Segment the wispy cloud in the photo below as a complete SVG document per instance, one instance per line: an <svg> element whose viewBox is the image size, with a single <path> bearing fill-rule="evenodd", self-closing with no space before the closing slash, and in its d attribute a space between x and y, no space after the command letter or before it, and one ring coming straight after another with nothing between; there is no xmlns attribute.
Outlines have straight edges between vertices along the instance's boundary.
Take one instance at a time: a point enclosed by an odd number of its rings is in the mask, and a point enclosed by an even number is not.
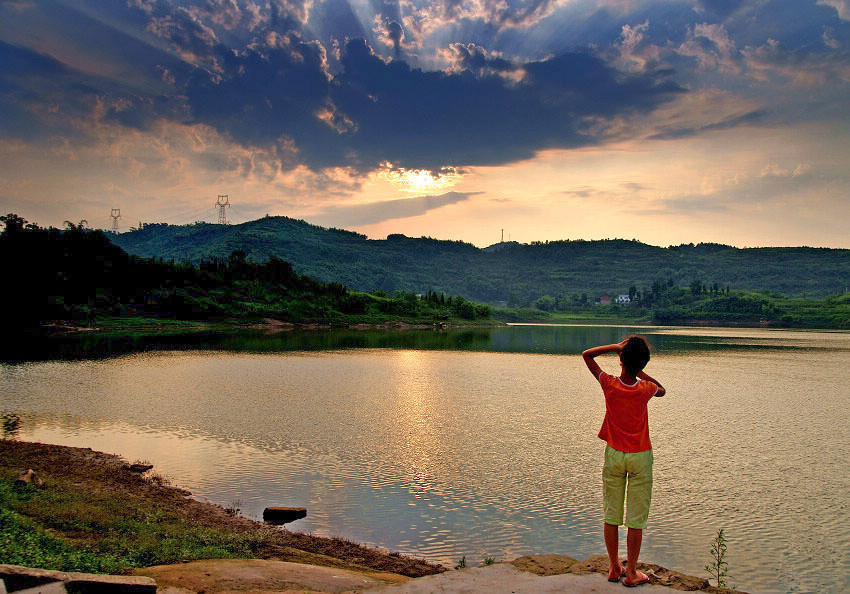
<svg viewBox="0 0 850 594"><path fill-rule="evenodd" d="M357 205L329 207L317 215L309 217L310 222L321 225L346 228L368 225L391 220L419 216L430 211L467 200L480 192L450 192L440 195L429 195L410 198L368 203Z"/></svg>

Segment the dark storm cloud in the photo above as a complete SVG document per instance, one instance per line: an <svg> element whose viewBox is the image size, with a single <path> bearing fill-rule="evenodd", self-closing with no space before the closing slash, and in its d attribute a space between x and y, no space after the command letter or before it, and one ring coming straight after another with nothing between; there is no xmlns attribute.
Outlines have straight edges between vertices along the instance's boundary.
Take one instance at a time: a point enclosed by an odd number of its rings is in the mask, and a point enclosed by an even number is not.
<svg viewBox="0 0 850 594"><path fill-rule="evenodd" d="M286 31L296 29L302 24L306 23L308 19L310 9L312 4L312 0L269 0L269 4L271 15L270 24L272 28Z"/></svg>
<svg viewBox="0 0 850 594"><path fill-rule="evenodd" d="M279 46L236 53L219 46L216 61L221 70L212 73L198 68L185 88L193 121L209 124L242 145L269 148L292 142L299 161L316 170L328 166L350 166L366 172L388 161L399 167L435 169L445 165L501 164L530 157L540 149L590 145L600 139L588 131L587 119L626 117L648 111L683 91L669 80L669 72L623 75L589 54L575 53L522 65L527 77L519 85L495 75L477 76L468 70L453 73L421 71L401 61L386 61L373 53L362 38L348 41L341 57L342 72L331 78L322 46L293 36L279 39ZM490 68L507 69L510 64L492 59ZM478 57L469 54L470 67Z"/></svg>
<svg viewBox="0 0 850 594"><path fill-rule="evenodd" d="M203 9L213 22L227 29L232 29L238 26L243 20L243 14L236 0L207 0L203 5Z"/></svg>
<svg viewBox="0 0 850 594"><path fill-rule="evenodd" d="M3 115L0 119L0 133L4 137L31 139L50 133L50 125L40 119L39 112L47 114L55 110L55 106L51 102L51 82L68 77L68 69L55 60L15 46L0 42L0 63L4 64L0 72L0 111ZM75 108L80 109L79 103Z"/></svg>
<svg viewBox="0 0 850 594"><path fill-rule="evenodd" d="M534 62L513 62L473 44L452 46L455 58L451 72L424 71L399 60L387 60L375 54L363 38L349 40L341 50L338 73L329 70L325 48L317 41L306 41L298 31L281 32L272 26L290 26L306 18L310 0L278 0L262 5L266 21L245 31L249 3L227 0L212 0L196 6L176 4L167 0L130 0L132 16L143 19L145 33L166 41L186 62L162 53L163 62L156 65L156 76L161 78L161 93L130 90L113 78L84 74L53 59L8 44L0 47L6 54L0 96L6 113L15 114L14 123L3 126L4 134L42 134L75 128L75 120L101 120L143 130L159 118L190 124L208 124L235 143L275 155L284 170L303 164L314 171L341 166L367 173L387 163L409 169L503 164L531 157L542 149L584 146L604 139L607 120L640 116L684 91L671 82L670 71L650 71L632 75L618 71L590 53L573 52ZM238 50L225 44L216 32L238 26L250 40ZM387 22L390 39L400 47L403 37L401 25L395 20ZM218 9L219 30L209 14ZM381 8L391 13L398 6L391 2Z"/></svg>
<svg viewBox="0 0 850 594"><path fill-rule="evenodd" d="M343 164L342 148L337 141L340 133L333 123L335 114L337 123L344 124L344 118L335 112L329 96L330 78L326 68L326 57L323 47L316 42L308 43L293 35L279 40L277 47L266 47L261 50L247 50L237 54L223 47L218 48L217 62L222 71L213 73L198 68L191 77L185 91L193 121L211 125L240 144L250 147L275 148L293 143L303 161L315 169ZM331 125L319 117L324 112Z"/></svg>
<svg viewBox="0 0 850 594"><path fill-rule="evenodd" d="M0 72L0 110L4 115L0 124L0 134L6 137L36 138L54 134L79 137L85 133L85 123L96 119L117 122L127 127L144 128L156 117L163 114L175 115L177 109L171 102L161 97L144 97L128 91L112 81L73 69L52 58L27 49L0 42L0 62L4 65Z"/></svg>
<svg viewBox="0 0 850 594"><path fill-rule="evenodd" d="M400 56L401 52L401 46L404 36L404 31L400 23L394 20L387 20L385 23L385 28L387 36L393 44L394 52L396 57Z"/></svg>
<svg viewBox="0 0 850 594"><path fill-rule="evenodd" d="M190 53L195 56L200 57L208 56L217 43L217 39L213 29L204 24L199 17L181 6L172 9L162 16L153 16L147 26L147 30L170 43L179 50Z"/></svg>
<svg viewBox="0 0 850 594"><path fill-rule="evenodd" d="M521 70L521 65L514 63L499 56L488 55L484 48L471 44L452 43L449 47L448 57L453 63L454 69L467 70L479 76L496 73L509 73Z"/></svg>
<svg viewBox="0 0 850 594"><path fill-rule="evenodd" d="M253 4L230 0L211 0L199 6L178 6L167 0L130 0L133 14L143 18L146 31L165 41L190 62L173 61L157 65L165 88L160 95L131 92L113 80L82 74L54 60L8 45L2 48L14 55L5 61L0 98L19 123L33 120L54 127L75 118L97 118L135 128L146 128L157 118L210 125L235 143L274 154L284 170L303 164L315 171L340 165L366 173L388 162L397 167L436 170L443 166L494 165L529 158L542 149L579 147L606 139L606 122L642 116L685 91L672 82L672 71L652 70L631 74L618 71L590 52L572 52L533 62L511 61L474 44L452 44L453 64L449 72L422 70L375 54L363 38L350 39L340 51L339 73L330 73L325 49L318 41L306 41L298 31L281 32L280 27L294 26L306 19L310 0L278 0L262 5L266 20L245 32ZM223 44L209 15L216 10L222 28L241 27L251 40L239 50ZM400 48L403 32L398 21L387 21L389 38ZM390 13L398 6L390 1L382 9ZM25 83L15 72L28 74ZM26 129L40 130L33 122Z"/></svg>
<svg viewBox="0 0 850 594"><path fill-rule="evenodd" d="M499 164L530 157L539 149L581 146L599 141L587 129L588 119L625 116L652 109L683 91L668 80L668 73L650 73L637 76L623 75L589 54L575 53L523 65L527 77L518 85L494 75L478 77L468 71L455 73L425 72L398 61L386 62L372 52L363 40L350 40L342 59L344 71L335 78L330 90L333 101L357 126L357 132L343 139L357 156L357 165L366 169L386 160L407 168L464 165Z"/></svg>

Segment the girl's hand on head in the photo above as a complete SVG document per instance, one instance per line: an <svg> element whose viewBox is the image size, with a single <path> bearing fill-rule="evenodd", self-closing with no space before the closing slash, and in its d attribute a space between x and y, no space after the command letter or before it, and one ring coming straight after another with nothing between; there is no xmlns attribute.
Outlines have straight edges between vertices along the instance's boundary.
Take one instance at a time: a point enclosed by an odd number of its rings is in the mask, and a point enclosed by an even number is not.
<svg viewBox="0 0 850 594"><path fill-rule="evenodd" d="M619 347L617 348L617 352L621 352L625 347L627 344L629 339L627 338L622 341L615 346Z"/></svg>

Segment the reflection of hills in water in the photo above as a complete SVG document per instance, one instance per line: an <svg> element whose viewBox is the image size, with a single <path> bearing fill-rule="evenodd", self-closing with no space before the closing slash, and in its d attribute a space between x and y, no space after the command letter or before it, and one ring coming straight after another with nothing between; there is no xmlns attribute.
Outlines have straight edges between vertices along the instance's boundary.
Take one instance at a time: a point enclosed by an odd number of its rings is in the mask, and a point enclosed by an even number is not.
<svg viewBox="0 0 850 594"><path fill-rule="evenodd" d="M678 329L659 327L520 325L510 327L437 330L426 329L392 330L356 330L346 329L290 331L271 334L256 330L239 330L220 332L195 332L182 334L115 336L85 334L35 339L29 342L4 345L0 358L7 361L100 359L138 352L170 350L212 350L262 353L356 349L401 349L479 351L548 354L578 354L590 346L618 342L629 333L644 334L658 352L683 352L725 349L772 349L847 348L846 333L777 332L755 329L708 329L696 328Z"/></svg>

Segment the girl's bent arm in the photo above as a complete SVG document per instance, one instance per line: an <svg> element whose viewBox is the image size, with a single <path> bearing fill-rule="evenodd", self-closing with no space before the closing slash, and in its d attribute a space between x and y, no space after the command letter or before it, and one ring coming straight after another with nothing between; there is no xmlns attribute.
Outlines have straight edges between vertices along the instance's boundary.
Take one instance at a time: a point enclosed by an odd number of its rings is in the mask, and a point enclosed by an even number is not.
<svg viewBox="0 0 850 594"><path fill-rule="evenodd" d="M608 353L617 353L621 352L626 341L620 342L622 343L599 346L586 350L581 354L586 365L594 377L598 379L600 374L602 371L595 359L596 356Z"/></svg>
<svg viewBox="0 0 850 594"><path fill-rule="evenodd" d="M654 396L659 397L666 395L666 389L656 380L644 372L642 371L637 374L637 378L644 380L649 381L657 386L657 390Z"/></svg>

